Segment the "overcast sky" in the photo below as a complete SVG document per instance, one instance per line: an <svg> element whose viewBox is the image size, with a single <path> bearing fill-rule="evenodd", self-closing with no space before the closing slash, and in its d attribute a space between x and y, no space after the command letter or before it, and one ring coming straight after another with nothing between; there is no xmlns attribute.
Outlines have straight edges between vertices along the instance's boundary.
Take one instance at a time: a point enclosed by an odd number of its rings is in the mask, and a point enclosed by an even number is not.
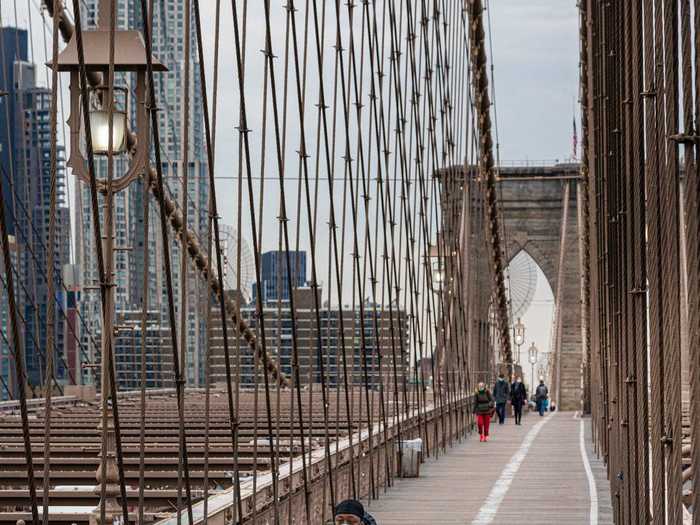
<svg viewBox="0 0 700 525"><path fill-rule="evenodd" d="M488 13L493 39L493 57L498 136L501 161L508 161L569 159L572 151L572 120L578 92L578 16L575 0L490 0ZM237 198L234 181L225 179L236 175L231 160L232 152L237 151L238 97L236 84L231 9L230 2L222 1L222 28L216 170L220 209L225 222L235 224ZM250 2L249 25L249 50L251 59L247 71L247 84L250 112L259 124L262 93L262 60L259 51L263 46L264 26L261 3L256 0ZM35 62L45 62L44 38L37 6L40 0L17 0L17 2L0 2L4 25L14 25L16 4L18 26L27 28L30 8L34 27L33 34ZM542 274L533 309L525 316L529 321L528 341L535 340L542 350L548 348L551 311L551 293ZM210 76L213 53L214 0L202 1L205 47L205 58ZM278 57L282 54L285 33L282 2L272 0L274 46ZM269 217L276 216L278 204L275 187L266 186L264 211ZM263 248L272 249L277 245L277 221L269 220L263 236ZM253 152L256 164L261 161L259 125L253 134ZM270 139L266 160L271 171L275 169L274 145ZM332 44L332 32L330 28L325 38L328 50ZM309 89L311 99L317 98L312 78ZM244 216L244 234L249 238L249 224ZM290 144L298 140L294 132L290 132ZM326 26L333 28L334 21L330 16ZM302 231L301 246L305 248L306 239ZM327 237L321 237L319 244L328 243ZM290 112L296 109L290 96ZM303 9L299 15L300 25L303 20ZM44 74L40 72L39 79L43 83ZM322 218L327 208L322 205Z"/></svg>
<svg viewBox="0 0 700 525"><path fill-rule="evenodd" d="M486 0L492 32L495 97L501 161L566 159L572 153L572 115L578 91L578 18L575 0ZM220 65L220 78L218 151L217 176L229 176L226 158L236 146L235 122L237 109L230 2L222 3L222 49ZM0 2L4 25L14 25L15 18L20 27L29 27L29 16L33 18L35 62L44 62L44 36L37 7L41 0L18 0L14 2ZM264 28L261 7L252 1L249 16L249 48L256 51L250 66L250 77L262 77L260 54L256 52L261 46ZM214 28L214 0L202 2L204 28ZM210 73L213 51L213 31L206 30L205 35L206 58ZM284 31L283 18L273 19L273 30L281 46L281 35ZM272 12L282 14L282 2L272 1ZM40 70L39 81L45 83L44 76ZM223 182L222 192L228 191L227 183ZM234 217L224 216L230 222ZM255 101L248 104L256 108Z"/></svg>
<svg viewBox="0 0 700 525"><path fill-rule="evenodd" d="M495 75L496 101L501 158L508 161L568 159L572 154L572 121L578 98L578 12L575 0L490 0ZM534 342L541 355L550 350L551 326L553 311L553 293L542 272L538 270L538 285L532 305L522 318L526 328L526 343L522 348L522 362L527 363L527 348ZM530 377L531 365L524 364L525 377ZM539 364L534 367L536 375Z"/></svg>
<svg viewBox="0 0 700 525"><path fill-rule="evenodd" d="M503 160L546 159L565 159L572 154L572 116L578 97L578 14L575 0L490 0L493 37L496 98L501 156Z"/></svg>

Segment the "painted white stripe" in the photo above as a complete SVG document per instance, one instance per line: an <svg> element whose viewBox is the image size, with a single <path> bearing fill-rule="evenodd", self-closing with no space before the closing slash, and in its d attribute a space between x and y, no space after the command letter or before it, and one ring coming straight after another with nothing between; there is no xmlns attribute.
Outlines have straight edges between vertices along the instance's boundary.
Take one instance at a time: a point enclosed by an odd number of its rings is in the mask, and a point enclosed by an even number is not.
<svg viewBox="0 0 700 525"><path fill-rule="evenodd" d="M518 450L512 457L506 465L474 520L472 521L472 525L486 525L492 523L504 498L507 493L512 482L528 452L531 445L537 435L549 419L555 416L551 415L539 422L529 431Z"/></svg>
<svg viewBox="0 0 700 525"><path fill-rule="evenodd" d="M596 483L592 471L586 450L584 432L584 420L581 418L580 425L580 450L587 478L590 498L590 525L598 525L598 499Z"/></svg>

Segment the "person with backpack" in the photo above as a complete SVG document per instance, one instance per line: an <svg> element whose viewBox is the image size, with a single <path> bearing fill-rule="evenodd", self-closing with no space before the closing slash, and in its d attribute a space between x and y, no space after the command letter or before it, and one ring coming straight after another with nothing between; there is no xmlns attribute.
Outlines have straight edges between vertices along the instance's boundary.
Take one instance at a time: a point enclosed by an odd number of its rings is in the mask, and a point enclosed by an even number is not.
<svg viewBox="0 0 700 525"><path fill-rule="evenodd" d="M548 397L548 389L544 382L544 378L540 377L540 382L536 389L535 394L535 398L537 409L540 415L543 416L545 411L545 403Z"/></svg>
<svg viewBox="0 0 700 525"><path fill-rule="evenodd" d="M489 428L491 415L493 414L495 407L494 399L490 391L486 388L484 383L480 382L474 396L473 407L473 411L476 416L479 433L481 442L487 442L489 437Z"/></svg>
<svg viewBox="0 0 700 525"><path fill-rule="evenodd" d="M527 391L525 386L520 377L521 376L516 376L515 381L511 387L511 402L513 407L516 425L521 425L523 405L527 403Z"/></svg>
<svg viewBox="0 0 700 525"><path fill-rule="evenodd" d="M500 373L493 390L493 395L495 399L496 409L496 413L498 416L499 425L503 425L506 417L506 403L510 396L510 387L508 383L505 379L504 374Z"/></svg>

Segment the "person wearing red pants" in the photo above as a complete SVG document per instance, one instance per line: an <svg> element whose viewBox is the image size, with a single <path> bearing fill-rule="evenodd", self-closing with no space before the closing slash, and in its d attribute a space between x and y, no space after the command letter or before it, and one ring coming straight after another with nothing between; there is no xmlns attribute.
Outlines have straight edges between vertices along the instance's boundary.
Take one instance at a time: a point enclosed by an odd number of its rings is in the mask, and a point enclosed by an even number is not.
<svg viewBox="0 0 700 525"><path fill-rule="evenodd" d="M495 401L490 391L485 386L483 382L480 382L474 396L473 409L474 414L476 415L478 428L481 442L488 441L489 433L490 419L495 407Z"/></svg>

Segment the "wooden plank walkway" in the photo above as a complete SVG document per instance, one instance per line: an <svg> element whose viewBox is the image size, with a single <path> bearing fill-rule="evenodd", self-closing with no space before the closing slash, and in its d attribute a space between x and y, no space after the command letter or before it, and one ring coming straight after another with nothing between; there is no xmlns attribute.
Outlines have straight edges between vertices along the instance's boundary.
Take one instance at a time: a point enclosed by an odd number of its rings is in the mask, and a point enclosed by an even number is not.
<svg viewBox="0 0 700 525"><path fill-rule="evenodd" d="M512 417L503 426L493 425L491 439L488 443L480 443L476 434L435 460L430 459L422 465L420 478L399 480L378 500L366 504L379 525L431 523L437 525L504 523L557 524L613 524L610 498L604 465L595 456L590 447L590 420L574 418L574 413L556 413L540 418L535 412L523 418L523 426L515 426ZM582 424L585 434L584 441L597 499L597 521L591 519L591 501L589 483L581 451Z"/></svg>

